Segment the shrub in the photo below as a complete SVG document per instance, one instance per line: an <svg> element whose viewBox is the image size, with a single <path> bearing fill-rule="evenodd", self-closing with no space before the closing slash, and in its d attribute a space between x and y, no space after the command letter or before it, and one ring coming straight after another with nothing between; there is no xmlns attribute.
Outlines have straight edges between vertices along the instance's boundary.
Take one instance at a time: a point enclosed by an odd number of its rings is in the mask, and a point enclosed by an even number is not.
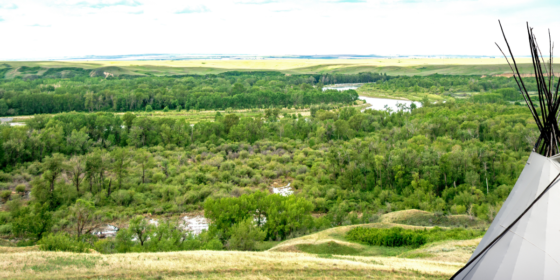
<svg viewBox="0 0 560 280"><path fill-rule="evenodd" d="M396 247L405 246L418 247L430 242L448 240L464 240L476 238L483 235L485 231L475 230L468 230L459 228L448 230L444 230L438 227L435 227L429 230L411 230L395 227L388 229L372 228L356 227L347 233L346 238L349 240L376 246L381 246Z"/></svg>
<svg viewBox="0 0 560 280"><path fill-rule="evenodd" d="M94 250L95 250L100 253L105 254L115 253L117 252L116 247L116 242L112 239L101 239L94 243Z"/></svg>
<svg viewBox="0 0 560 280"><path fill-rule="evenodd" d="M4 190L6 191L1 191L0 194L0 198L4 204L5 203L9 200L9 199L11 195L11 191L9 190Z"/></svg>
<svg viewBox="0 0 560 280"><path fill-rule="evenodd" d="M15 189L15 191L21 195L24 195L26 189L25 185L21 184L19 185L17 185Z"/></svg>
<svg viewBox="0 0 560 280"><path fill-rule="evenodd" d="M91 248L89 243L77 241L77 240L66 233L59 233L61 232L55 234L51 234L41 239L38 243L41 250L46 251L62 251L83 253L88 251Z"/></svg>
<svg viewBox="0 0 560 280"><path fill-rule="evenodd" d="M169 107L167 106L162 110L165 112L169 112Z"/></svg>
<svg viewBox="0 0 560 280"><path fill-rule="evenodd" d="M263 241L266 235L264 231L254 225L253 221L249 218L233 226L231 230L232 234L227 244L228 249L233 250L251 251L255 249L256 242Z"/></svg>
<svg viewBox="0 0 560 280"><path fill-rule="evenodd" d="M151 105L147 105L145 108L145 111L148 112L152 112L153 110L153 109Z"/></svg>
<svg viewBox="0 0 560 280"><path fill-rule="evenodd" d="M223 245L220 241L219 239L215 238L211 240L202 247L202 249L207 250L221 250L223 249Z"/></svg>
<svg viewBox="0 0 560 280"><path fill-rule="evenodd" d="M358 227L351 230L347 233L346 238L350 240L368 244L369 245L379 246L398 247L405 246L418 247L425 244L427 239L421 231L408 230L398 227L394 227L390 229L366 228L362 227Z"/></svg>
<svg viewBox="0 0 560 280"><path fill-rule="evenodd" d="M8 235L12 233L12 225L10 224L2 224L4 225L0 225L0 234L4 235Z"/></svg>

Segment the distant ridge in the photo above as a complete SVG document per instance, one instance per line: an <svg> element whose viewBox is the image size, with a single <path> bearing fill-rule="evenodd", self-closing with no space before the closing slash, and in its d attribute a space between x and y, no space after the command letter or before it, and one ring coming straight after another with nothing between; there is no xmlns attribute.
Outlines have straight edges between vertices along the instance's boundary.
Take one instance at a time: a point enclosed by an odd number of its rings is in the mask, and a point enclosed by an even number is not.
<svg viewBox="0 0 560 280"><path fill-rule="evenodd" d="M136 54L114 55L90 55L84 56L62 57L40 58L17 59L5 60L8 61L93 61L101 60L106 61L144 60L256 60L279 59L357 59L400 58L404 59L427 58L437 59L462 58L496 58L496 56L455 55L377 55L371 54L367 55L347 54L310 55L265 55L243 54L160 54L154 53L152 54Z"/></svg>

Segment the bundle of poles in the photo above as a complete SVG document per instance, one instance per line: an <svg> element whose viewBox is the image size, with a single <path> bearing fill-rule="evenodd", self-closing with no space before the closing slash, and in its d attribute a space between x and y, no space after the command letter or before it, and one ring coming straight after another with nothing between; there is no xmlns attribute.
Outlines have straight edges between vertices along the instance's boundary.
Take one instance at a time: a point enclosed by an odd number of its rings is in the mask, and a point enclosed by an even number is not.
<svg viewBox="0 0 560 280"><path fill-rule="evenodd" d="M527 30L538 94L538 100L532 100L520 73L516 62L504 32L501 22L499 22L501 30L509 52L513 65L497 43L496 44L506 59L521 93L540 131L540 135L535 144L533 151L548 157L555 155L559 153L560 132L558 125L558 114L560 103L560 98L558 97L560 78L554 87L555 74L553 68L553 52L554 46L551 40L549 29L549 60L547 64L541 51L532 28L527 24Z"/></svg>

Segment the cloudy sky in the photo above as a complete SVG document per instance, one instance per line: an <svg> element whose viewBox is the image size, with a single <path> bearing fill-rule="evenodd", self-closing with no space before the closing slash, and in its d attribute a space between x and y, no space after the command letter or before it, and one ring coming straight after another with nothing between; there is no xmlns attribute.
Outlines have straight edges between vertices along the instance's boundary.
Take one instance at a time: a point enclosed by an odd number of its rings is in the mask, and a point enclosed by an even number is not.
<svg viewBox="0 0 560 280"><path fill-rule="evenodd" d="M111 55L156 53L165 54L247 54L270 55L307 54L445 55L499 55L494 41L502 42L497 20L501 19L516 54L528 55L525 22L529 21L543 42L548 39L547 28L551 28L552 36L560 42L560 1L554 0L321 0L314 1L302 0L289 1L275 0L203 0L168 1L164 0L52 0L48 1L30 0L0 0L0 59L56 58L89 55Z"/></svg>

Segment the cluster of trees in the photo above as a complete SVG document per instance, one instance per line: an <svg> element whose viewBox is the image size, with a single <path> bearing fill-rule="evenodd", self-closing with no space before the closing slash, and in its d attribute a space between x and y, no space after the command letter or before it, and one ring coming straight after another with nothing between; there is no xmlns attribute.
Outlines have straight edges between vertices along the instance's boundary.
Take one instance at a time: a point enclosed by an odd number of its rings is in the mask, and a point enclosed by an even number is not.
<svg viewBox="0 0 560 280"><path fill-rule="evenodd" d="M358 219L356 213L376 213L405 209L420 209L435 212L470 215L491 221L512 188L537 137L537 130L528 111L520 106L447 102L433 105L426 103L422 108L395 112L367 110L363 112L347 107L334 111L316 110L308 117L288 115L281 119L272 109L267 115L254 118L217 114L214 122L200 122L191 126L183 120L135 117L131 112L121 116L110 113L66 113L51 117L37 116L24 127L0 126L1 155L4 172L0 173L0 188L5 190L0 196L10 212L0 212L0 233L37 240L52 231L68 230L74 232L77 222L69 210L79 199L91 202L96 221L106 222L142 214L181 213L201 209L214 222L206 241L219 240L221 244L246 244L247 240L240 240L232 233L249 231L256 239L279 240L325 227L367 221L370 214ZM272 184L288 184L297 192L291 197L269 196L257 191L268 192ZM320 219L310 219L310 212L327 214ZM19 201L30 196L33 202L23 206ZM258 222L259 216L267 220L264 224Z"/></svg>
<svg viewBox="0 0 560 280"><path fill-rule="evenodd" d="M451 94L459 92L489 92L494 93L501 99L508 101L524 100L517 89L517 85L514 79L503 77L455 75L440 75L436 74L427 76L404 76L394 77L377 81L376 83L368 84L368 88L384 91L391 92L429 93L434 94ZM528 91L536 91L537 87L536 80L532 78L523 78Z"/></svg>
<svg viewBox="0 0 560 280"><path fill-rule="evenodd" d="M84 112L103 111L136 111L149 109L158 110L166 108L179 110L207 109L283 107L300 107L323 103L349 103L357 100L358 96L354 91L341 92L334 90L322 90L323 82L371 82L388 78L382 75L367 73L352 75L299 75L287 76L277 72L258 73L229 72L217 75L170 77L124 77L118 78L92 77L81 75L70 78L53 78L49 75L32 80L12 79L0 79L0 116L56 113L74 111ZM49 74L54 69L50 69L44 73Z"/></svg>

